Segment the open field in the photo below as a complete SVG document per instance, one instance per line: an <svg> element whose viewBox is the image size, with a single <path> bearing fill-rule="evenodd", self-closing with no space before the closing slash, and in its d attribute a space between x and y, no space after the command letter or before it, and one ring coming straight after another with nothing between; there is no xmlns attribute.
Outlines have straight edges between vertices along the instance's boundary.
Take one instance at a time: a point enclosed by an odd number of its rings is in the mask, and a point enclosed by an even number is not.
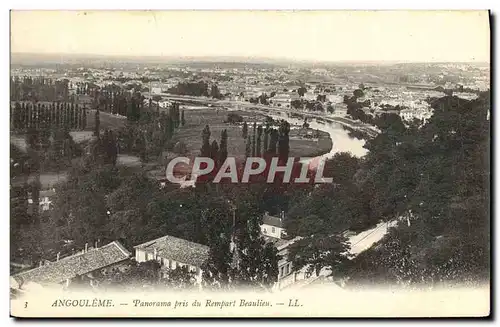
<svg viewBox="0 0 500 327"><path fill-rule="evenodd" d="M141 165L141 161L139 157L131 155L124 154L120 154L117 156L117 160L116 164L118 165L130 167L136 167Z"/></svg>
<svg viewBox="0 0 500 327"><path fill-rule="evenodd" d="M99 114L100 122L100 130L107 129L111 129L115 130L126 125L127 118L122 116L114 115L110 113L100 111L100 116ZM87 110L87 119L86 130L93 131L95 127L95 114L96 110Z"/></svg>
<svg viewBox="0 0 500 327"><path fill-rule="evenodd" d="M40 182L43 189L48 189L54 187L57 183L65 181L67 178L67 172L63 171L59 173L42 173L40 176ZM12 186L20 186L24 184L25 180L23 177L17 177L13 178L12 177L10 182ZM35 181L36 175L32 173L28 178L27 182L30 183Z"/></svg>
<svg viewBox="0 0 500 327"><path fill-rule="evenodd" d="M93 137L94 132L92 131L71 131L69 133L74 141L77 143L81 143L92 139Z"/></svg>
<svg viewBox="0 0 500 327"><path fill-rule="evenodd" d="M15 135L11 134L10 137L10 143L23 152L27 152L27 144L25 136Z"/></svg>
<svg viewBox="0 0 500 327"><path fill-rule="evenodd" d="M249 126L249 135L252 135L252 128L253 122L261 123L265 121L265 116L256 112L234 111L227 111L223 109L216 108L202 109L193 110L185 109L185 115L186 125L179 128L174 135L174 142L181 141L185 144L189 155L198 155L202 144L202 130L208 123L211 133L211 143L214 139L220 144L220 136L223 129L226 129L228 134L228 155L237 157L245 155L245 141L242 136L242 126L224 123L229 112L238 114L242 116ZM294 137L295 131L292 130L290 134L290 156L303 157L316 156L327 152L331 149L332 144L328 134L321 132L319 140L309 139L301 139Z"/></svg>

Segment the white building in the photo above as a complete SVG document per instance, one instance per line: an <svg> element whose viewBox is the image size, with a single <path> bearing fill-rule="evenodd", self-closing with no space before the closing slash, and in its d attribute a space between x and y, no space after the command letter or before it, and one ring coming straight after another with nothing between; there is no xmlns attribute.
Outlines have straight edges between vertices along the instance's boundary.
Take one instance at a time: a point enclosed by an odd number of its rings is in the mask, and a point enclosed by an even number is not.
<svg viewBox="0 0 500 327"><path fill-rule="evenodd" d="M55 194L55 190L53 189L49 189L51 190L43 190L39 192L39 211L47 211L51 209L52 205L52 200ZM33 200L31 194L29 194L28 201L28 202L31 206L33 204Z"/></svg>
<svg viewBox="0 0 500 327"><path fill-rule="evenodd" d="M179 267L188 267L188 270L195 273L195 277L198 283L201 283L202 272L201 265L208 259L209 253L209 247L204 245L192 242L179 238L167 235L160 238L135 246L135 260L138 262L144 262L152 260L158 261L163 269L175 269Z"/></svg>
<svg viewBox="0 0 500 327"><path fill-rule="evenodd" d="M162 88L160 87L152 87L150 91L151 95L152 94L158 95L162 93Z"/></svg>
<svg viewBox="0 0 500 327"><path fill-rule="evenodd" d="M284 212L281 212L280 217L270 216L266 211L263 218L263 223L260 227L261 229L261 233L265 236L273 237L279 239L286 235L283 225L284 216Z"/></svg>
<svg viewBox="0 0 500 327"><path fill-rule="evenodd" d="M411 121L415 119L422 120L425 124L429 118L432 116L432 111L425 109L404 109L400 111L400 115L403 120L407 121Z"/></svg>
<svg viewBox="0 0 500 327"><path fill-rule="evenodd" d="M278 93L273 97L268 100L272 101L272 105L276 107L283 107L285 108L290 106L292 100L297 100L300 98L297 93Z"/></svg>
<svg viewBox="0 0 500 327"><path fill-rule="evenodd" d="M160 100L158 103L159 107L163 109L165 109L169 108L172 103L170 101L164 100Z"/></svg>
<svg viewBox="0 0 500 327"><path fill-rule="evenodd" d="M289 285L294 283L298 280L306 277L304 272L293 272L293 265L288 259L289 246L301 238L300 236L293 239L286 239L286 232L284 228L284 219L285 217L284 212L281 212L279 217L271 216L267 213L264 214L263 223L261 226L261 232L267 244L272 242L278 251L278 255L280 258L278 262L278 280L274 288L277 289L281 289Z"/></svg>

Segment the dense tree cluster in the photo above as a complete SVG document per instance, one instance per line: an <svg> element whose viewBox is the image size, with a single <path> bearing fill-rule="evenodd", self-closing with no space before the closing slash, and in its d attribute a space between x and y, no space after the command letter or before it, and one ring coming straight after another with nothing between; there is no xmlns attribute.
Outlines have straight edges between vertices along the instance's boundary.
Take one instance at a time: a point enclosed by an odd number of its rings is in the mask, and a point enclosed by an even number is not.
<svg viewBox="0 0 500 327"><path fill-rule="evenodd" d="M186 117L182 114L178 103L173 103L167 111L147 110L140 112L138 120L128 119L126 126L117 130L116 142L120 153L136 155L140 156L142 161L147 161L150 157L157 158L164 150L170 150L175 146L171 143L175 130L181 126L182 122L186 123Z"/></svg>
<svg viewBox="0 0 500 327"><path fill-rule="evenodd" d="M201 81L199 82L192 82L180 83L175 86L168 89L167 93L179 95L198 96L204 96L209 97L209 85L205 82Z"/></svg>
<svg viewBox="0 0 500 327"><path fill-rule="evenodd" d="M226 122L232 124L237 124L243 122L243 117L241 115L234 113L230 113L227 115L227 119Z"/></svg>
<svg viewBox="0 0 500 327"><path fill-rule="evenodd" d="M64 102L43 102L13 102L10 107L10 112L11 126L13 130L18 130L25 131L28 129L47 129L62 128L76 130L84 130L87 125L87 109L79 106L79 104Z"/></svg>
<svg viewBox="0 0 500 327"><path fill-rule="evenodd" d="M333 249L343 250L344 241L337 238L346 229L353 230L357 224L362 230L381 222L398 222L378 244L351 261L336 262L334 267L350 277L348 285L386 283L408 286L424 284L429 285L456 282L471 284L481 283L489 278L489 178L489 121L487 117L490 109L489 92L480 95L479 99L470 101L448 96L443 98L430 100L435 113L426 125L412 124L406 128L398 115L387 115L376 122L381 132L376 138L367 141L366 147L371 151L361 160L343 154L337 155L329 162L335 183L317 188L290 208L286 227L292 235L301 235L305 238L295 245L290 257L299 266L303 265L305 257L315 270L333 267L328 257L333 253Z"/></svg>
<svg viewBox="0 0 500 327"><path fill-rule="evenodd" d="M320 111L324 111L323 103L319 100L315 101L310 101L302 98L300 99L292 100L290 104L291 108L299 109L299 110Z"/></svg>
<svg viewBox="0 0 500 327"><path fill-rule="evenodd" d="M119 240L129 247L167 234L210 246L209 258L204 267L203 283L207 287L218 289L237 285L266 289L274 284L278 275L276 249L260 236L259 226L263 212L287 211L286 228L290 235L303 237L290 248L289 258L297 269L305 267L313 274L327 269L336 276L349 276L348 285L377 281L407 285L453 281L472 283L489 278L489 132L488 111L490 107L488 92L471 101L449 96L429 101L435 113L426 125L404 124L397 114L384 114L377 118L357 117L377 126L382 133L365 143L369 152L362 160L346 153L338 153L326 163L324 175L333 178L334 183L317 186L283 184L280 179L268 185L259 175L249 184L197 184L195 188L179 188L169 184L164 190L142 170L115 166L118 152L139 154L144 161L169 147L175 129L185 124L184 112L174 103L167 112L146 108L140 95L132 95L127 112L127 126L118 131L96 128L96 136L81 161L73 165L67 181L58 185L53 211L46 217L28 212L26 199L30 196L37 202L39 185L27 182L11 189L13 237L12 257L30 257L33 261L52 256L63 240L73 240L72 247L79 248L98 239L102 242ZM48 133L46 129L38 129L27 124L28 153L15 153L12 173L21 176L44 169L45 162L70 162L81 153L70 139L67 124ZM246 139L246 156L278 157L282 164L288 157L290 124L268 118L264 124L243 124L242 136ZM108 282L112 284L135 280L140 284L191 287L192 277L188 271L174 270L161 277L153 262L140 264L135 263L128 274L113 274ZM379 222L399 222L378 245L351 260L345 255L350 245L344 235L345 230L364 231ZM207 124L201 133L201 156L212 157L218 168L227 157L228 137L226 129L222 131L219 140L211 139L212 134ZM354 99L347 97L353 107L351 113L359 111L356 92ZM39 121L51 126L52 118ZM16 126L27 119L15 118Z"/></svg>
<svg viewBox="0 0 500 327"><path fill-rule="evenodd" d="M43 76L35 77L26 76L21 78L17 76L10 79L10 97L11 101L28 101L32 102L45 101L49 102L58 101L66 102L70 100L69 91L69 80L65 79L61 80L54 80Z"/></svg>

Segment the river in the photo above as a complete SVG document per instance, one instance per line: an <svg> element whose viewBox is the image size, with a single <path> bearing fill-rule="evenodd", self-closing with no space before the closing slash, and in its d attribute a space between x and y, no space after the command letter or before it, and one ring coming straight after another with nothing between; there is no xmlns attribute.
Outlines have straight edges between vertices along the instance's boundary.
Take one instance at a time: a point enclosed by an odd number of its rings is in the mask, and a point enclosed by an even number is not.
<svg viewBox="0 0 500 327"><path fill-rule="evenodd" d="M362 157L369 151L364 148L365 140L359 140L348 135L348 131L343 128L339 123L331 122L319 122L314 118L308 118L309 127L313 129L317 129L325 132L329 134L332 141L332 149L327 153L315 158L327 159L333 157L335 153L342 152L350 152L353 156ZM282 112L278 114L266 114L276 120L284 119L293 126L302 126L304 120L302 119L289 117L286 113Z"/></svg>

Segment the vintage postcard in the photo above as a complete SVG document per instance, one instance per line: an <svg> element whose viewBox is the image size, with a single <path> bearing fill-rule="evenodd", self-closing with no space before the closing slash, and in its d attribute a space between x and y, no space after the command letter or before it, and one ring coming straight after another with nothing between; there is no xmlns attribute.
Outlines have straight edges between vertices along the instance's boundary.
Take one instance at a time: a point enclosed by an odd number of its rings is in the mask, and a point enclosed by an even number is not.
<svg viewBox="0 0 500 327"><path fill-rule="evenodd" d="M490 14L486 11L17 11L11 11L10 121L10 311L13 317L484 317L490 316Z"/></svg>

